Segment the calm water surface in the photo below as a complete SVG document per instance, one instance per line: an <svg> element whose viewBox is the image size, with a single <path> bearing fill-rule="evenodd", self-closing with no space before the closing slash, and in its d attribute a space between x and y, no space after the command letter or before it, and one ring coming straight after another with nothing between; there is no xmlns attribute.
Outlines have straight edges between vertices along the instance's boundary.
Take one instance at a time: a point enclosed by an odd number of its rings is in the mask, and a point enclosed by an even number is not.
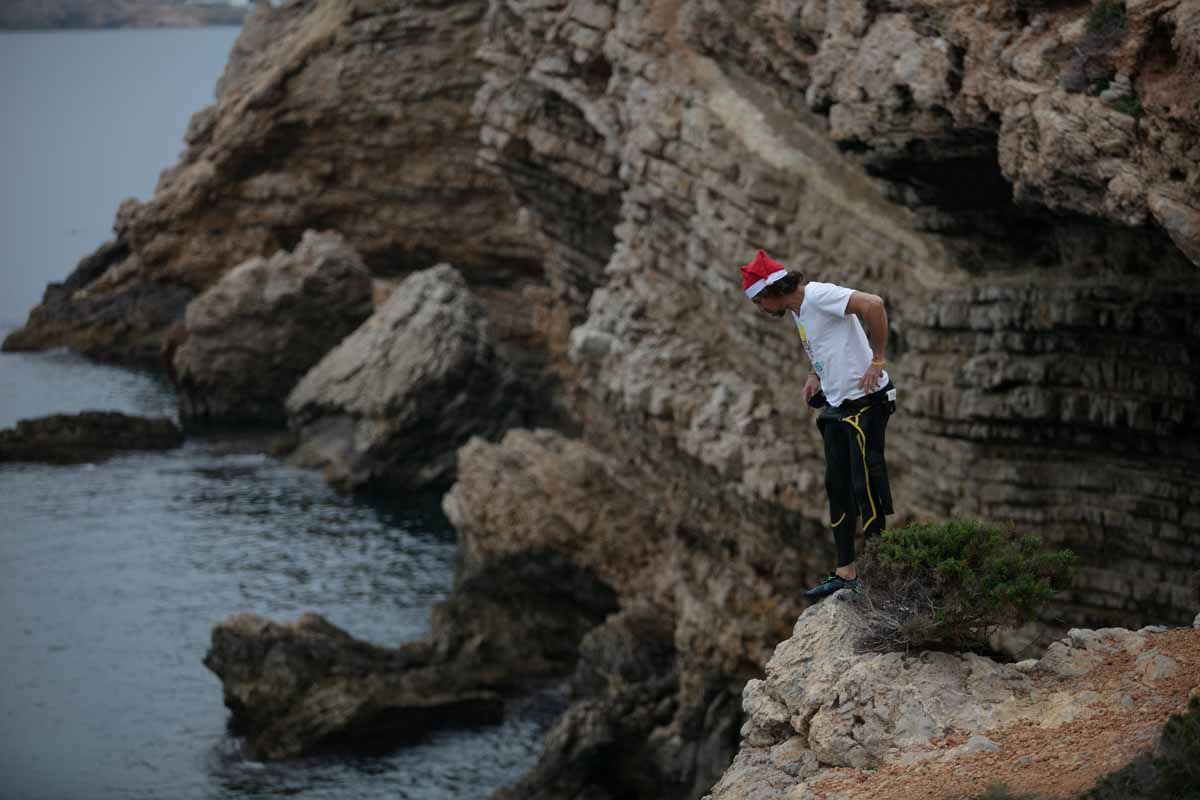
<svg viewBox="0 0 1200 800"><path fill-rule="evenodd" d="M380 756L314 759L267 765L245 759L227 731L219 681L201 665L213 625L236 611L252 611L286 621L313 610L361 638L392 646L426 631L429 608L449 590L456 542L433 497L376 504L336 495L312 472L291 469L261 452L263 443L245 435L195 438L168 454L139 454L83 466L0 465L0 788L0 798L241 798L295 795L312 798L478 798L530 768L559 700L549 695L525 701L500 725L476 731L442 731L418 745ZM0 34L0 334L21 323L48 281L64 279L78 259L106 239L120 199L150 196L158 171L175 161L189 114L207 104L237 30L207 30ZM173 417L175 398L154 376L88 362L64 351L41 354L0 354L0 428L26 417L96 408Z"/></svg>

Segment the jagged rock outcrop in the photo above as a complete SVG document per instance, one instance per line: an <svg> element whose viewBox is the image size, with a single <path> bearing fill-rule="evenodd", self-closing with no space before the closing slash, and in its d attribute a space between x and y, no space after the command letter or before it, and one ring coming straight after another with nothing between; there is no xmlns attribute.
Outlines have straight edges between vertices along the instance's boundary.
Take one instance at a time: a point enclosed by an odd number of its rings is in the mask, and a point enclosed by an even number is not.
<svg viewBox="0 0 1200 800"><path fill-rule="evenodd" d="M722 542L704 543L686 520L672 519L678 508L647 506L634 500L642 491L635 453L605 454L554 431L512 430L498 444L474 440L459 452L458 480L443 501L446 513L460 534L460 571L467 576L501 558L555 556L611 586L627 615L588 635L577 677L574 703L547 740L546 750L534 772L503 796L576 796L594 791L597 796L695 796L709 787L735 751L739 691L767 655L770 644L783 637L799 609L798 594L778 593L777 584L800 570L783 537L757 542L750 534L762 520L747 519ZM740 533L746 534L744 551L723 549ZM680 486L687 476L660 475L668 485ZM613 644L603 657L597 653L605 641ZM626 769L605 767L619 761Z"/></svg>
<svg viewBox="0 0 1200 800"><path fill-rule="evenodd" d="M392 651L356 640L318 615L305 613L295 624L283 625L252 614L238 614L213 629L211 647L203 663L223 681L226 705L232 710L235 729L244 734L249 751L257 758L272 759L292 757L354 738L388 737L415 740L434 726L461 723L495 722L499 720L503 704L498 695L471 685L459 685L436 665L430 666L428 654L419 644Z"/></svg>
<svg viewBox="0 0 1200 800"><path fill-rule="evenodd" d="M494 436L523 420L513 369L497 354L485 309L457 270L446 264L414 274L397 287L380 309L309 371L286 399L289 424L302 438L292 460L302 466L322 468L331 484L350 489L384 485L415 490L452 482L456 450L473 435Z"/></svg>
<svg viewBox="0 0 1200 800"><path fill-rule="evenodd" d="M237 614L215 627L204 664L220 678L234 727L254 757L264 759L289 758L330 748L370 747L377 750L418 739L430 730L447 725L478 725L499 721L506 694L572 670L582 637L615 609L613 592L593 575L553 556L500 558L470 576L458 579L454 596L434 609L428 636L395 648L382 648L357 640L316 614L305 614L294 624L280 624L253 614Z"/></svg>
<svg viewBox="0 0 1200 800"><path fill-rule="evenodd" d="M944 796L981 792L998 780L1016 791L1029 784L1048 796L1061 796L1053 776L1059 757L1086 761L1085 773L1071 778L1082 789L1153 745L1153 736L1169 714L1183 710L1190 693L1200 689L1200 634L1190 629L1077 629L1053 644L1041 659L1006 665L974 654L930 653L859 653L860 613L855 594L844 590L800 616L791 638L781 643L767 664L765 677L747 684L743 705L747 717L740 753L709 797L714 800L767 797L814 798L827 791L844 800L892 795L886 777L901 781L910 767L906 797L924 796L927 788ZM986 758L1003 750L1003 767L993 767Z"/></svg>
<svg viewBox="0 0 1200 800"><path fill-rule="evenodd" d="M254 258L234 268L187 306L182 342L173 352L171 377L178 393L181 416L185 422L248 422L280 424L285 420L284 400L308 370L372 314L372 277L353 248L337 233L306 231L293 253L279 252L269 259Z"/></svg>
<svg viewBox="0 0 1200 800"><path fill-rule="evenodd" d="M111 411L86 411L76 414L58 414L32 419L19 420L16 427L0 430L0 462L34 462L58 464L86 463L105 459L121 453L145 450L168 450L180 446L184 439L183 432L168 418L144 418Z"/></svg>
<svg viewBox="0 0 1200 800"><path fill-rule="evenodd" d="M544 283L536 252L519 224L504 183L475 165L479 131L469 112L484 69L473 55L483 35L484 0L450 4L401 0L298 0L282 4L255 3L217 88L217 102L192 116L181 161L163 173L150 202L125 201L116 215L114 241L83 262L63 285L53 284L24 327L7 337L4 348L27 350L66 345L94 357L155 365L163 331L180 317L188 302L230 269L248 259L294 248L307 228L339 230L377 275L402 275L446 259L481 283L514 291Z"/></svg>
<svg viewBox="0 0 1200 800"><path fill-rule="evenodd" d="M678 675L670 621L657 609L644 606L621 611L590 632L581 643L579 663L572 681L572 696L577 699L548 734L538 765L515 784L493 795L493 800L526 798L698 796L706 787L693 784L696 763L726 763L729 758L728 747L731 731L710 727L687 739L666 734L677 709ZM700 769L702 781L709 777ZM654 731L647 742L646 731Z"/></svg>

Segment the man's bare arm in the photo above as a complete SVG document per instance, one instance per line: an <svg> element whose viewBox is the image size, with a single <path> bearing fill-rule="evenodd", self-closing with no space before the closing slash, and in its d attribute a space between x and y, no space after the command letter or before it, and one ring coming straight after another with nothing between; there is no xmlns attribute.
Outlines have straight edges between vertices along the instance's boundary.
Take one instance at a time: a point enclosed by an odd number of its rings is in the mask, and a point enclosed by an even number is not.
<svg viewBox="0 0 1200 800"><path fill-rule="evenodd" d="M888 336L888 321L883 299L876 295L854 290L847 303L846 312L856 314L863 319L872 352L872 363L861 379L859 386L867 392L877 389L882 374Z"/></svg>

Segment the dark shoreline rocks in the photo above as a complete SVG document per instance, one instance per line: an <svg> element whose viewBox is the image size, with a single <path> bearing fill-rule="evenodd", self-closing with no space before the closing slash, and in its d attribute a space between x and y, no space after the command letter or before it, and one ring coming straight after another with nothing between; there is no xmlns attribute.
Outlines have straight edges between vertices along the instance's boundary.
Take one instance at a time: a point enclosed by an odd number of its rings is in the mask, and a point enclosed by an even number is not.
<svg viewBox="0 0 1200 800"><path fill-rule="evenodd" d="M174 422L166 418L144 418L111 411L86 411L76 414L59 414L19 421L14 428L0 430L0 462L28 462L58 464L72 464L99 461L121 453L145 450L170 450L183 444L184 435Z"/></svg>
<svg viewBox="0 0 1200 800"><path fill-rule="evenodd" d="M507 697L569 673L576 663L581 639L616 609L613 592L592 575L551 554L527 554L493 563L487 570L461 581L452 597L434 609L428 636L390 649L359 641L316 614L306 614L293 624L281 624L253 614L236 614L214 628L204 663L222 682L225 703L232 713L231 726L253 757L268 760L285 759L332 749L382 750L413 741L440 727L489 725L501 720Z"/></svg>
<svg viewBox="0 0 1200 800"><path fill-rule="evenodd" d="M233 714L232 729L246 736L246 746L255 758L278 759L293 757L325 748L341 748L368 737L413 739L442 724L496 723L501 718L502 701L495 691L454 684L430 658L429 648L419 644L390 650L359 641L316 614L304 614L295 624L283 625L252 614L238 614L214 628L211 647L203 663L223 681L225 703Z"/></svg>

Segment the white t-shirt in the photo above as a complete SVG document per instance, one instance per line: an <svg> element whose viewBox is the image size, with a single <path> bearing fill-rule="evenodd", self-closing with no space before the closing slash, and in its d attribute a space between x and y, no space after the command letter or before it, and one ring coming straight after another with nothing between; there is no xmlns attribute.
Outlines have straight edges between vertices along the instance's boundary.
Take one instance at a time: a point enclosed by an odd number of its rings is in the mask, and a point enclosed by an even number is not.
<svg viewBox="0 0 1200 800"><path fill-rule="evenodd" d="M805 285L805 296L800 310L793 315L800 337L829 404L836 406L849 399L856 399L868 394L857 385L871 363L872 353L868 339L856 315L846 313L846 307L854 290L830 283L810 282ZM873 392L887 385L889 378L885 370Z"/></svg>

